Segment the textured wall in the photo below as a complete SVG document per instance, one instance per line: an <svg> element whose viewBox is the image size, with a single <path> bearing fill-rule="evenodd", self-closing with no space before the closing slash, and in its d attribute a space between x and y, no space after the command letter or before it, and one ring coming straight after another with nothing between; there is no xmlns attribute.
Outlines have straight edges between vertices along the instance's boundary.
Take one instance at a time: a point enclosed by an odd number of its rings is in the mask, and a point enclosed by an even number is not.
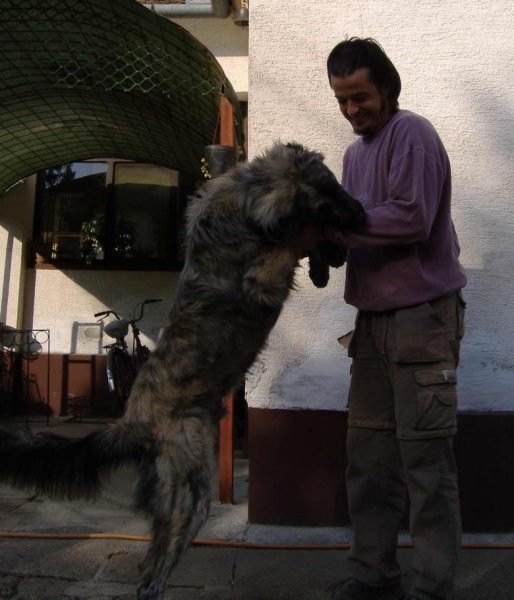
<svg viewBox="0 0 514 600"><path fill-rule="evenodd" d="M389 54L402 76L401 107L417 111L430 119L438 129L452 161L454 177L453 215L462 246L462 260L470 280L464 294L468 303L467 334L463 347L459 389L462 409L514 409L514 313L513 309L514 235L513 182L514 126L514 40L512 7L509 0L457 2L453 0L421 0L414 4L403 0L330 0L277 2L270 0L251 0L249 97L250 153L254 155L275 140L295 140L325 152L329 166L340 175L341 154L354 137L339 112L327 82L324 62L333 45L351 35L375 37ZM342 304L343 273L337 273L325 291L313 290L303 269L299 277L299 289L293 293L265 351L249 377L248 400L255 407L342 409L347 393L349 362L335 338L352 327L355 310Z"/></svg>
<svg viewBox="0 0 514 600"><path fill-rule="evenodd" d="M97 312L108 309L114 309L121 317L130 318L135 305L147 298L162 298L163 302L145 306L144 318L139 324L142 335L142 341L152 347L158 337L160 329L165 326L179 274L175 272L148 272L39 269L31 269L27 271L26 296L26 317L25 322L34 328L49 328L51 332L51 348L54 353L103 354L102 346L114 341L102 333L102 329L93 315ZM113 317L108 317L105 322L109 322Z"/></svg>

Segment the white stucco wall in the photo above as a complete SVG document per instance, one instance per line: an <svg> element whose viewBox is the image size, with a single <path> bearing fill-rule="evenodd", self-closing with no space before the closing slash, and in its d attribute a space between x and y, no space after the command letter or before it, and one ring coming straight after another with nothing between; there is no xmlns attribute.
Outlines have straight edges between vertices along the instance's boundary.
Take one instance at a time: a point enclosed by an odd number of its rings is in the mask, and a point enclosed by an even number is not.
<svg viewBox="0 0 514 600"><path fill-rule="evenodd" d="M251 0L249 96L249 151L253 156L275 140L295 140L324 152L329 166L339 175L343 150L354 137L340 113L327 82L325 60L334 45L349 35L376 37L396 65L402 78L401 106L421 113L433 122L444 141L453 166L454 182L453 216L462 247L462 261L470 280L464 294L468 303L467 334L463 344L459 389L462 409L514 410L514 277L514 190L512 157L514 153L514 36L512 3L508 0L456 2L452 0L420 0L414 4L400 0L349 0L345 2L296 0L280 3L269 0ZM292 294L264 352L249 378L247 397L252 407L343 409L349 381L349 360L336 342L337 336L351 328L355 310L342 304L343 274L338 272L325 290L315 290L309 283L305 269L299 276L300 288Z"/></svg>

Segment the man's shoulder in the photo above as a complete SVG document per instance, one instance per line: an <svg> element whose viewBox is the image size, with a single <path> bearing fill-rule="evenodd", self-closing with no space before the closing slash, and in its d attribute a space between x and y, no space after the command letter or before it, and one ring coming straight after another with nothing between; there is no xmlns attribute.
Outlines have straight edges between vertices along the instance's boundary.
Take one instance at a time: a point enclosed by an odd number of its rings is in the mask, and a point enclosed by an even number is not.
<svg viewBox="0 0 514 600"><path fill-rule="evenodd" d="M401 153L417 147L431 154L437 154L444 149L440 138L435 128L427 118L409 110L402 109L394 113L386 125L375 135L369 138L358 137L346 149L344 156L346 162L362 155L368 155L372 149L379 153Z"/></svg>
<svg viewBox="0 0 514 600"><path fill-rule="evenodd" d="M392 116L390 123L391 127L391 132L396 134L401 133L411 136L434 137L438 137L437 131L432 123L425 117L411 111L405 110L400 110Z"/></svg>

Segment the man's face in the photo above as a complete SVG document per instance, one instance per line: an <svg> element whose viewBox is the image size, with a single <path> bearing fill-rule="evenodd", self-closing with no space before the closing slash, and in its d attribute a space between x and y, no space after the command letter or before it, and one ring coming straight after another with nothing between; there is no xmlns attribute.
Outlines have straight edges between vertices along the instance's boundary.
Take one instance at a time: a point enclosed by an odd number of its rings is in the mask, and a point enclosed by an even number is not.
<svg viewBox="0 0 514 600"><path fill-rule="evenodd" d="M379 131L387 122L392 111L384 91L379 89L375 84L370 81L368 68L359 68L351 74L343 77L335 76L330 76L330 83L343 115L351 124L355 134L363 136L369 136Z"/></svg>

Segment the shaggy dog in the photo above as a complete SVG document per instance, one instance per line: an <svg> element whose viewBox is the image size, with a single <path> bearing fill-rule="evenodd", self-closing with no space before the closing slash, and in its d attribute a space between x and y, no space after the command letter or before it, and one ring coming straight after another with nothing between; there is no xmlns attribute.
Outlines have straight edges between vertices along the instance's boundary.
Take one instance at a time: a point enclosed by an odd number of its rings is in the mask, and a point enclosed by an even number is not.
<svg viewBox="0 0 514 600"><path fill-rule="evenodd" d="M316 242L310 244L310 277L320 287L328 282L328 267L343 265L342 231L360 226L365 214L359 203L348 196L323 162L323 156L295 144L276 144L265 154L207 183L190 205L188 212L186 259L169 317L169 324L148 361L143 366L133 386L123 417L108 429L77 440L48 434L29 438L2 427L0 431L0 481L54 497L70 499L95 497L100 491L104 477L124 462L136 464L139 471L135 505L151 520L152 535L148 551L140 567L139 600L162 600L169 574L209 514L211 465L217 424L222 415L222 398L241 381L263 346L294 283L294 274L305 251L305 230Z"/></svg>

